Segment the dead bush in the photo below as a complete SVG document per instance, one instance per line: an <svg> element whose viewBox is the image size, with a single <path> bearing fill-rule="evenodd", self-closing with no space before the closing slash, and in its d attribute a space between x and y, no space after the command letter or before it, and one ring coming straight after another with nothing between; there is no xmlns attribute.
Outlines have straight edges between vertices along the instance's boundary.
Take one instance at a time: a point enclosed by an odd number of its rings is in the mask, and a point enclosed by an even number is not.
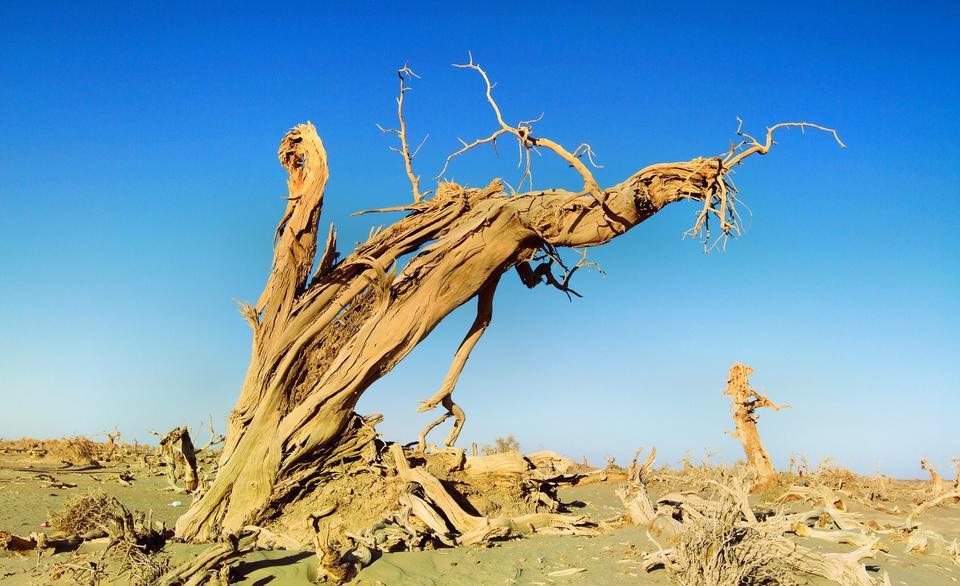
<svg viewBox="0 0 960 586"><path fill-rule="evenodd" d="M708 514L685 521L683 531L677 536L671 563L665 566L667 573L679 584L686 586L792 585L798 583L792 578L793 572L783 561L781 555L769 545L774 541L783 539L779 533L766 531L759 526L748 526L742 523L742 511L738 501L725 494L719 500L719 506L713 514Z"/></svg>
<svg viewBox="0 0 960 586"><path fill-rule="evenodd" d="M481 453L484 455L491 455L501 453L505 453L513 451L520 451L520 444L512 433L505 438L499 437L494 438L494 444L481 447Z"/></svg>
<svg viewBox="0 0 960 586"><path fill-rule="evenodd" d="M101 491L95 491L86 495L75 497L69 500L60 511L49 513L49 521L52 527L68 535L82 535L90 531L104 528L111 514L113 498Z"/></svg>

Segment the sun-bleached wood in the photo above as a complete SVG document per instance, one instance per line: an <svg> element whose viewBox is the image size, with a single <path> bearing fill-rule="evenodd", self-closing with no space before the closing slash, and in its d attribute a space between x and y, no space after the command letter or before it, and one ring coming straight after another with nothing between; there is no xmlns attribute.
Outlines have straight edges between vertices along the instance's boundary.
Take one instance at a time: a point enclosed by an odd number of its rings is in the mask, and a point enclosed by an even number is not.
<svg viewBox="0 0 960 586"><path fill-rule="evenodd" d="M519 194L505 190L499 179L480 189L440 181L431 198L425 198L414 181L415 203L388 208L407 214L389 226L372 232L368 240L338 262L336 232L331 226L320 261L316 262L320 218L329 170L326 150L313 124L300 124L283 137L278 155L289 176L286 209L275 231L273 264L261 296L254 305L241 304L241 312L253 329L252 356L238 401L231 413L218 473L208 489L175 524L178 538L204 542L275 516L333 462L341 461L349 434L358 433L353 410L360 396L413 350L451 311L478 297L478 316L456 354L441 388L423 407L444 406L457 421L445 444L453 445L465 418L450 396L468 357L490 320L494 293L502 275L514 267L529 287L544 281L569 293L569 276L581 263L554 279L560 248L582 249L610 242L674 202L689 200L704 203L695 234L709 241L709 217L721 217L721 237L729 235L736 222L734 190L727 175L750 154L766 154L770 144L750 143L725 155L647 166L608 188L600 188L580 159L589 149L566 150L550 139L533 136L532 123L508 126L496 106L498 121L525 145L554 151L585 178L582 192L548 189ZM409 150L401 147L407 168ZM488 83L487 99L495 106ZM471 61L466 67L483 71Z"/></svg>
<svg viewBox="0 0 960 586"><path fill-rule="evenodd" d="M782 407L773 402L750 386L748 378L755 370L741 363L737 363L730 367L728 382L725 392L732 400L732 415L736 428L734 435L741 441L747 461L756 478L755 491L776 483L777 475L770 458L763 446L756 425L757 420L756 409L767 407L779 411Z"/></svg>

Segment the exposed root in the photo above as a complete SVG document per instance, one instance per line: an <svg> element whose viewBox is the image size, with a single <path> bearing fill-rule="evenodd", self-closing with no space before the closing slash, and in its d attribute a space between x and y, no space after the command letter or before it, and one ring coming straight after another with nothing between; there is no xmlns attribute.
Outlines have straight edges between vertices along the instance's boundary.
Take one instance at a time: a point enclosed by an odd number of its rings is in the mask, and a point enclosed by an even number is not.
<svg viewBox="0 0 960 586"><path fill-rule="evenodd" d="M306 519L314 534L314 544L319 563L317 582L330 582L334 584L341 584L352 579L360 568L346 559L340 552L340 544L332 541L330 534L330 528L328 523L321 523L322 516L311 515Z"/></svg>
<svg viewBox="0 0 960 586"><path fill-rule="evenodd" d="M956 489L942 494L932 499L925 501L914 508L905 521L905 526L912 526L918 517L928 510L942 505L960 502L960 489Z"/></svg>
<svg viewBox="0 0 960 586"><path fill-rule="evenodd" d="M398 475L403 479L411 483L415 483L422 488L424 496L423 502L430 506L447 521L458 545L468 545L515 535L533 532L558 533L589 533L583 528L587 523L587 518L580 516L568 516L545 513L526 515L514 518L502 517L493 519L475 515L463 509L455 496L434 476L421 467L411 467L407 461L402 449L398 444L393 444L390 449L396 463ZM427 524L437 524L432 512L420 515Z"/></svg>

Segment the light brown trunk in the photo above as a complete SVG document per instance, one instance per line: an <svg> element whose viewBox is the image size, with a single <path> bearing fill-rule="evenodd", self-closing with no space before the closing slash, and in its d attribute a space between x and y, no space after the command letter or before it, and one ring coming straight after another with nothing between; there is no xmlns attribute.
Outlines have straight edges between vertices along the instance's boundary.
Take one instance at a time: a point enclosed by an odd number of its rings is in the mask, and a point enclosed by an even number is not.
<svg viewBox="0 0 960 586"><path fill-rule="evenodd" d="M409 207L407 216L373 236L342 262L331 263L336 239L333 229L317 273L309 277L317 247L317 231L327 174L326 152L313 126L307 123L290 131L281 144L280 158L290 174L288 207L277 231L273 270L258 304L241 308L254 330L252 358L240 397L232 413L218 475L206 493L176 523L179 538L208 541L224 530L232 532L270 516L322 474L324 461L334 453L362 393L403 359L441 320L511 268L530 259L543 247L592 246L609 241L678 199L708 196L722 179L720 160L703 159L649 167L604 192L604 206L596 206L594 196L553 189L509 198L497 180L482 190L441 183L434 197ZM418 252L399 273L394 265L397 258Z"/></svg>
<svg viewBox="0 0 960 586"><path fill-rule="evenodd" d="M779 411L780 407L750 387L748 377L755 369L737 362L730 368L728 382L725 392L732 399L732 416L736 427L735 436L741 441L748 465L756 477L755 491L777 483L777 475L770 458L762 444L756 424L757 420L756 409L763 407L769 407Z"/></svg>
<svg viewBox="0 0 960 586"><path fill-rule="evenodd" d="M442 404L457 421L446 443L452 444L465 417L450 395L470 352L491 320L494 293L502 274L514 267L528 288L544 281L570 295L569 278L586 260L569 269L558 259L560 247L584 248L607 243L677 200L693 200L703 205L690 234L711 243L710 218L719 223L720 241L740 230L733 188L725 176L748 156L768 153L776 128L813 126L804 122L771 126L763 143L748 137L725 156L649 166L609 189L600 188L580 157L593 155L587 144L571 152L552 140L534 136L531 122L507 126L491 95L492 86L485 72L473 62L462 67L479 71L487 86L487 96L501 129L450 156L504 136L515 136L529 165L530 150L545 149L557 154L584 178L584 191L549 190L507 195L498 179L482 190L441 182L429 200L419 190L419 177L414 175L399 102L401 154L413 186L415 203L381 211L404 211L408 215L377 232L338 263L336 230L331 226L315 271L319 224L328 172L326 151L312 124L297 125L282 140L278 156L289 174L287 208L276 230L272 271L257 304L240 306L253 331L252 357L240 396L230 418L218 475L204 495L177 521L176 532L179 538L202 542L268 519L323 480L328 463L357 457L358 437L369 435L371 429L352 412L362 392L396 365L453 310L478 296L478 316L457 353L439 392L423 404L425 410ZM413 256L403 268L397 266L398 259ZM402 92L407 68L399 71Z"/></svg>

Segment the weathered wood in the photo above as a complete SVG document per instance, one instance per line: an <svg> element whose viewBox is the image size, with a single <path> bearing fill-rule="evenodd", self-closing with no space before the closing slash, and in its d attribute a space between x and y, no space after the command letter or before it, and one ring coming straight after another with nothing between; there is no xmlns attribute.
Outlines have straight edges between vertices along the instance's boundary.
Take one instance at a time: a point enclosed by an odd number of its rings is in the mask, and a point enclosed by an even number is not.
<svg viewBox="0 0 960 586"><path fill-rule="evenodd" d="M478 476L518 475L530 471L533 467L517 450L493 454L478 456L467 456L464 470L468 475Z"/></svg>
<svg viewBox="0 0 960 586"><path fill-rule="evenodd" d="M232 558L244 555L255 549L259 530L255 529L235 534L227 534L223 542L213 545L199 555L166 572L156 583L160 586L176 586L192 584L201 584L211 577L210 572L216 572L223 563Z"/></svg>
<svg viewBox="0 0 960 586"><path fill-rule="evenodd" d="M757 420L757 409L767 407L779 411L781 407L750 387L748 377L755 369L737 362L730 368L728 381L725 394L731 397L732 405L732 415L736 427L735 436L741 441L748 464L756 477L755 491L777 483L777 475L769 456L762 444L756 424Z"/></svg>
<svg viewBox="0 0 960 586"><path fill-rule="evenodd" d="M159 455L161 460L165 465L165 472L168 483L173 490L180 493L191 493L197 490L199 483L199 476L196 455L197 451L194 447L187 426L174 428L164 436L156 432L151 432L161 438L159 446ZM182 479L183 486L178 485ZM211 422L211 435L213 433Z"/></svg>
<svg viewBox="0 0 960 586"><path fill-rule="evenodd" d="M421 486L426 500L424 504L431 503L449 523L455 535L457 545L468 545L505 537L509 535L521 535L534 532L557 533L583 533L588 520L586 516L574 516L546 513L539 513L514 517L503 517L491 518L474 515L464 510L455 497L438 479L421 467L411 468L400 444L392 444L389 451L395 460L399 477L407 481ZM440 520L429 507L419 519L432 528L439 525ZM417 509L412 510L417 515Z"/></svg>
<svg viewBox="0 0 960 586"><path fill-rule="evenodd" d="M527 155L536 147L554 152L584 178L582 191L540 190L515 195L496 180L480 190L441 181L430 199L414 185L415 203L394 208L407 214L386 228L376 230L347 257L337 262L335 230L331 227L317 271L310 277L317 253L319 221L329 172L325 148L312 123L298 125L284 136L277 155L289 176L286 208L276 230L272 269L258 301L240 308L253 331L252 356L239 398L231 414L216 480L175 524L178 538L203 542L274 516L326 472L354 418L353 409L361 395L405 357L453 310L478 297L478 314L438 392L425 406L443 405L456 421L445 443L452 446L466 417L452 399L452 390L473 347L487 326L499 277L514 267L527 287L546 282L570 295L569 278L585 261L566 269L557 249L595 247L620 236L674 202L690 200L703 205L692 234L709 242L708 217L719 219L721 240L739 230L735 193L726 176L748 156L768 153L776 128L811 126L801 123L771 126L764 141L746 140L726 156L647 166L614 186L601 188L580 158L593 156L589 147L568 151L554 141L534 135L530 121L514 127L505 124L487 86L487 96L501 127L495 134L514 137ZM406 165L414 155L402 147ZM478 65L465 66L484 75ZM554 277L556 266L566 272Z"/></svg>
<svg viewBox="0 0 960 586"><path fill-rule="evenodd" d="M920 463L921 469L926 471L929 473L933 491L935 496L939 495L945 492L947 488L946 482L944 480L936 470L925 458L921 458Z"/></svg>

